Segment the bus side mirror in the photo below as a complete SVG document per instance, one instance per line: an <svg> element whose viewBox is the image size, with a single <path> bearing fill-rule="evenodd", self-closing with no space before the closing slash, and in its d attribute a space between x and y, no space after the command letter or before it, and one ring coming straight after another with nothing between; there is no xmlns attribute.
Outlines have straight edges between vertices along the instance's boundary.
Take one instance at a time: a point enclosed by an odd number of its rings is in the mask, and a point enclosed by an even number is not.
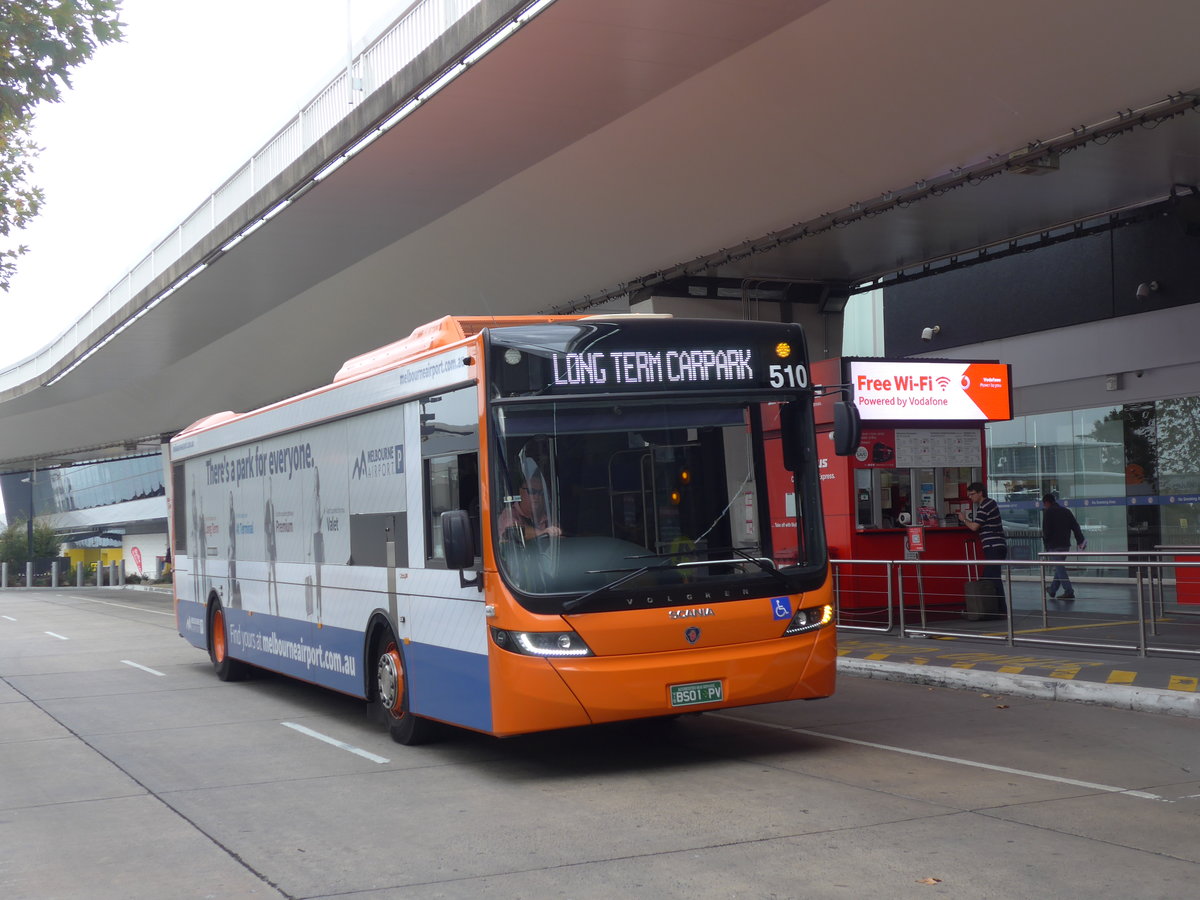
<svg viewBox="0 0 1200 900"><path fill-rule="evenodd" d="M475 560L475 552L472 528L468 513L464 510L451 510L442 513L440 518L442 531L443 545L447 567L460 570L460 578L463 586L475 584L482 588L482 581L480 575L473 581L468 581L461 571L473 567Z"/></svg>
<svg viewBox="0 0 1200 900"><path fill-rule="evenodd" d="M861 441L861 421L856 405L850 401L839 401L834 404L834 435L835 453L840 456L849 456L855 453Z"/></svg>
<svg viewBox="0 0 1200 900"><path fill-rule="evenodd" d="M782 455L784 468L791 472L799 472L802 468L805 458L805 442L801 436L800 429L802 425L802 408L798 402L794 401L784 404L780 409L780 431Z"/></svg>

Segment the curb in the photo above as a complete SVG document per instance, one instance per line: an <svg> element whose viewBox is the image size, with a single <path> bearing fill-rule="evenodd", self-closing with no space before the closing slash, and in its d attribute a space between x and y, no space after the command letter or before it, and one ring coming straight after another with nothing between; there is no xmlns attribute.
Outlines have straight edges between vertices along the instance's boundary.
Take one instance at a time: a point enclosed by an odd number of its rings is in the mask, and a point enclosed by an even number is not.
<svg viewBox="0 0 1200 900"><path fill-rule="evenodd" d="M1025 675L876 661L842 657L837 660L838 674L871 679L905 682L968 690L985 690L996 693L1045 700L1075 702L1121 709L1196 718L1200 718L1200 695L1159 689L1081 682Z"/></svg>
<svg viewBox="0 0 1200 900"><path fill-rule="evenodd" d="M85 585L81 587L73 584L61 584L57 586L37 586L30 588L23 585L6 587L0 586L0 591L17 592L44 592L78 590L122 590L145 591L160 593L170 596L173 588L169 585L105 585L98 587L94 585Z"/></svg>

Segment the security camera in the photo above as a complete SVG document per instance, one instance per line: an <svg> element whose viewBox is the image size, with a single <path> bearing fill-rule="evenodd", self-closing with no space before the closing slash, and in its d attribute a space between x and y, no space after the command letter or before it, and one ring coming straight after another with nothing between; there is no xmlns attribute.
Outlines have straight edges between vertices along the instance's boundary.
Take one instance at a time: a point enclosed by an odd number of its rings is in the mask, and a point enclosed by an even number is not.
<svg viewBox="0 0 1200 900"><path fill-rule="evenodd" d="M935 325L931 327L925 327L921 333L921 339L927 342L932 341L933 337L940 332L940 326Z"/></svg>
<svg viewBox="0 0 1200 900"><path fill-rule="evenodd" d="M1136 293L1136 298L1143 300L1149 297L1151 293L1159 289L1158 281L1142 282L1137 286Z"/></svg>

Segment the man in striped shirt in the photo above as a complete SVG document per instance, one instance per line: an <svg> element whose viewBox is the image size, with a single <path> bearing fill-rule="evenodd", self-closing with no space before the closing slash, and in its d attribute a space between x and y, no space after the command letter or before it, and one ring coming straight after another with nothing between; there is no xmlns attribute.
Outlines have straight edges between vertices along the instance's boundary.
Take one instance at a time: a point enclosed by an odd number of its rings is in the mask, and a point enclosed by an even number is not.
<svg viewBox="0 0 1200 900"><path fill-rule="evenodd" d="M967 486L967 497L975 507L974 514L969 518L959 511L958 516L963 525L980 536L982 558L989 560L1003 560L1007 558L1007 544L1004 534L1000 511L997 502L987 496L985 486L979 482L973 482ZM993 579L1000 601L1000 611L1006 614L1007 610L1000 566L984 566L981 572L983 579Z"/></svg>

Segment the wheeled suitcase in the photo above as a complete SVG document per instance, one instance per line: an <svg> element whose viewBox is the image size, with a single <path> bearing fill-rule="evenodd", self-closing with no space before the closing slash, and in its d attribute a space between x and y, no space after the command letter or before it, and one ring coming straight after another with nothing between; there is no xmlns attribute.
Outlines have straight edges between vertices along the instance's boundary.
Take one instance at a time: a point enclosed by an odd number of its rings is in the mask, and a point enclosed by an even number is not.
<svg viewBox="0 0 1200 900"><path fill-rule="evenodd" d="M968 540L965 547L965 553L968 564L967 569L968 580L965 585L965 618L970 621L977 621L985 619L1006 619L1003 596L1003 588L993 579L980 579L977 551L974 541Z"/></svg>
<svg viewBox="0 0 1200 900"><path fill-rule="evenodd" d="M968 621L977 621L983 619L1003 618L1001 598L994 579L968 581L965 585L965 616Z"/></svg>

